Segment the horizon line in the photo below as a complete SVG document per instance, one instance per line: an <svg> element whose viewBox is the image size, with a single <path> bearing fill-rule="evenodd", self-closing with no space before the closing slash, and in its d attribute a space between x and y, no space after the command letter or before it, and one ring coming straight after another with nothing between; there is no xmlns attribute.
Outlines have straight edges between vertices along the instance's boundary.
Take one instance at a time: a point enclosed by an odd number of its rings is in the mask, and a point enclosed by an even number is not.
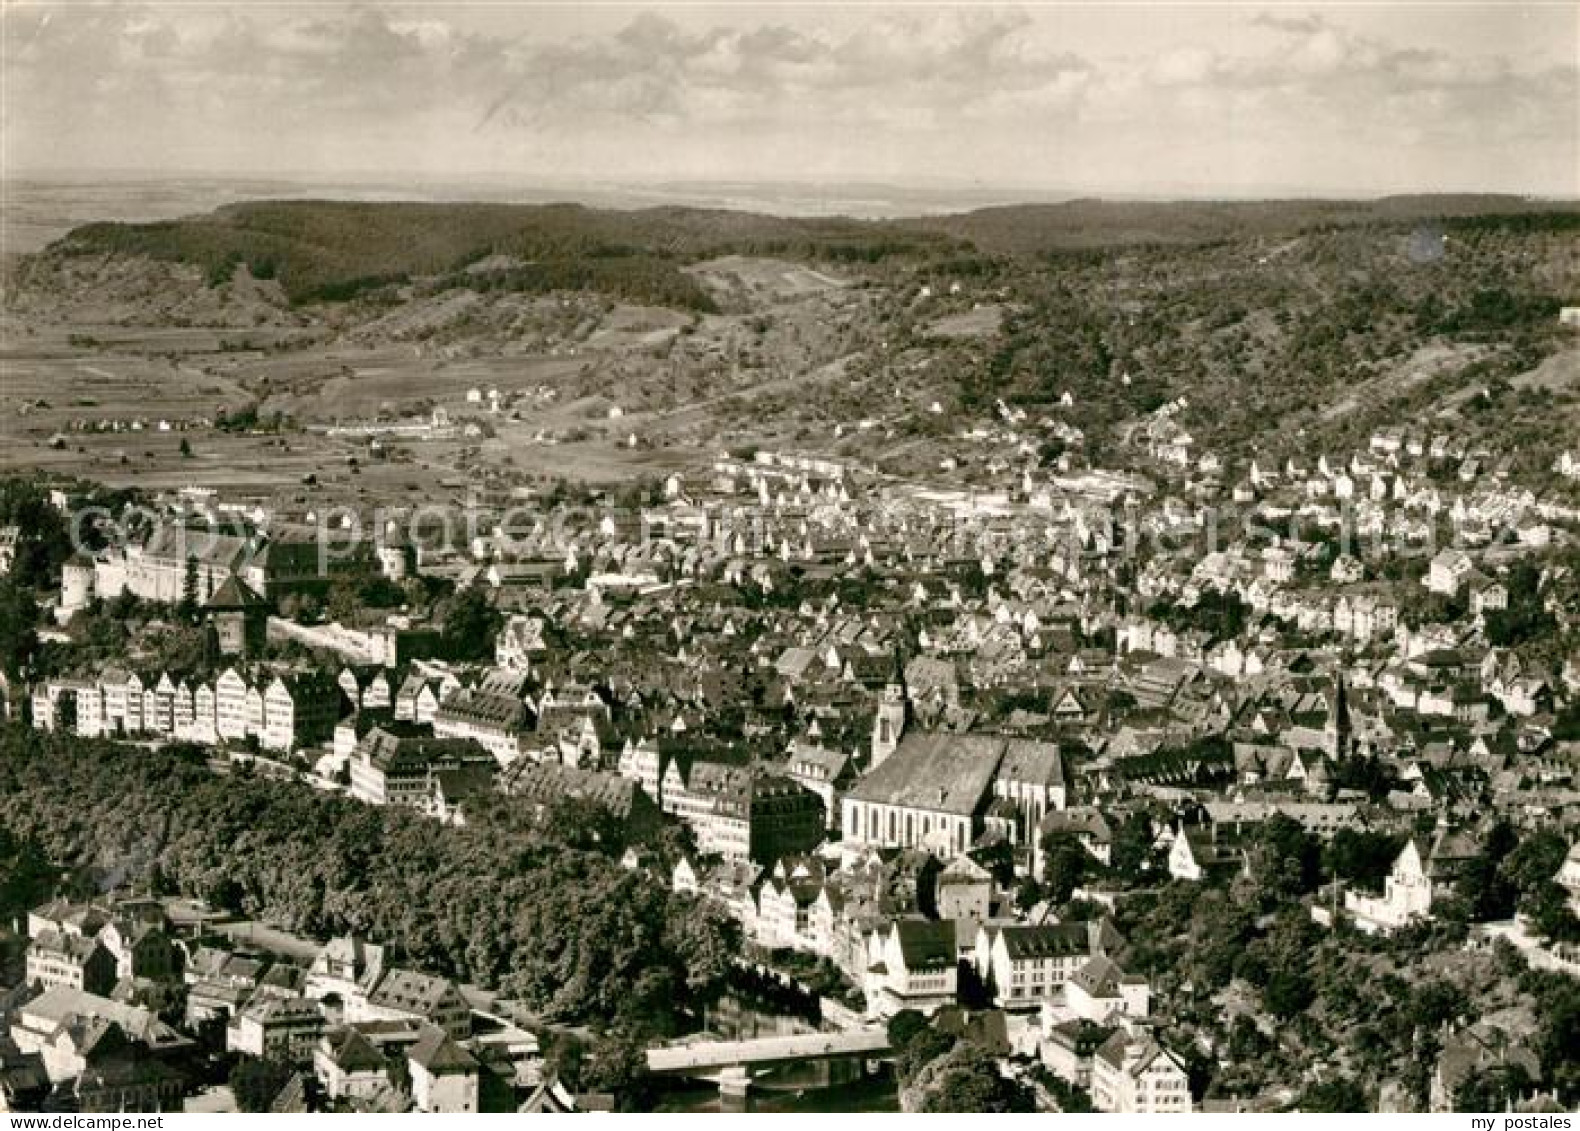
<svg viewBox="0 0 1580 1131"><path fill-rule="evenodd" d="M1490 187L1429 187L1397 188L1272 185L1238 188L1180 185L1148 189L1101 186L1002 184L923 178L911 183L876 177L833 180L656 177L629 179L587 175L537 175L531 180L518 180L506 173L438 174L406 171L282 172L181 169L168 171L108 168L104 169L46 169L0 172L0 184L90 184L102 180L107 186L207 181L302 188L356 188L485 191L495 195L515 192L676 193L738 189L775 189L808 193L879 189L921 196L988 196L1005 198L1004 203L1069 203L1085 199L1162 203L1297 201L1373 202L1404 197L1502 197L1543 202L1580 204L1580 194Z"/></svg>

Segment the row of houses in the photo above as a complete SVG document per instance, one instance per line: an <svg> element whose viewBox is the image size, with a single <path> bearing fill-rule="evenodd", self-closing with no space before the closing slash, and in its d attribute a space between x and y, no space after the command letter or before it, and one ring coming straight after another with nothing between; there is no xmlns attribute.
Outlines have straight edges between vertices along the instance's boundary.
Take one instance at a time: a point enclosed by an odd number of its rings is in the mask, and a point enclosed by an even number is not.
<svg viewBox="0 0 1580 1131"><path fill-rule="evenodd" d="M252 677L232 666L212 680L135 672L112 667L94 676L43 680L32 688L32 719L37 729L72 733L82 737L149 737L208 744L255 739L264 750L288 751L330 740L344 707L342 691L333 674L316 671L257 671Z"/></svg>
<svg viewBox="0 0 1580 1131"><path fill-rule="evenodd" d="M180 1110L195 1074L202 1043L218 1035L227 1051L284 1065L296 1074L275 1101L276 1109L305 1110L309 1099L355 1110L469 1113L480 1111L484 1072L492 1072L506 1087L537 1084L538 1042L513 1026L495 1024L482 1035L473 1032L472 1008L456 984L393 964L382 947L351 937L333 939L300 964L212 945L213 936L174 927L162 900L121 896L88 903L51 902L28 913L28 981L7 1002L9 1049L0 1048L0 1104L32 1110L124 1111ZM169 1023L151 1008L180 988L185 1018Z"/></svg>
<svg viewBox="0 0 1580 1131"><path fill-rule="evenodd" d="M786 856L809 852L823 840L828 820L823 799L817 793L785 775L760 767L709 760L705 751L668 737L628 742L618 758L618 774L637 783L661 810L684 821L695 832L699 851L733 861L769 863Z"/></svg>

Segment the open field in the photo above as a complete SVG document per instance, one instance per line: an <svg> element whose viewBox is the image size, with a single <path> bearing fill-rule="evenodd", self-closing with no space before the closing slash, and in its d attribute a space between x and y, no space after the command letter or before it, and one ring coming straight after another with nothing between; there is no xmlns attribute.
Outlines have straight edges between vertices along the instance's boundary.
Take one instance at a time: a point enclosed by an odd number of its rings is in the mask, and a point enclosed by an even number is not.
<svg viewBox="0 0 1580 1131"><path fill-rule="evenodd" d="M995 304L984 304L967 311L942 317L927 327L927 333L931 336L946 338L969 338L990 337L1000 331L1004 313L1002 307Z"/></svg>
<svg viewBox="0 0 1580 1131"><path fill-rule="evenodd" d="M114 486L132 486L156 490L189 486L227 488L245 492L271 491L301 484L303 477L312 473L324 486L351 485L353 478L345 459L355 451L352 446L311 434L268 435L230 434L209 430L185 433L193 455L184 458L179 452L180 434L149 432L70 435L66 447L55 449L33 438L6 443L0 451L0 468L11 470L35 468L67 475L78 475ZM396 465L370 463L356 477L358 484L377 485L379 481L411 475Z"/></svg>
<svg viewBox="0 0 1580 1131"><path fill-rule="evenodd" d="M142 421L153 427L159 420L176 421L209 418L218 410L237 408L249 399L247 392L232 379L204 373L183 360L69 348L64 345L36 347L27 341L0 349L3 377L0 381L0 432L9 437L52 432L70 427L73 421Z"/></svg>
<svg viewBox="0 0 1580 1131"><path fill-rule="evenodd" d="M1365 405L1375 409L1436 378L1456 372L1485 354L1485 350L1473 345L1461 346L1434 345L1421 348L1402 365L1390 374L1374 379L1330 405L1319 416L1325 422L1335 421Z"/></svg>
<svg viewBox="0 0 1580 1131"><path fill-rule="evenodd" d="M593 335L597 343L579 351L529 356L442 357L423 347L342 343L284 350L219 349L225 330L94 327L92 333L56 328L8 337L0 351L0 469L35 469L154 490L196 486L262 494L301 491L312 476L315 495L417 503L455 492L455 484L497 474L522 482L559 477L606 484L690 468L713 455L713 446L697 442L710 405L725 396L643 410L639 393L603 371L630 353L671 338L688 319L672 312L617 306ZM384 439L389 459L372 458L366 436L328 436L324 428L363 421L425 418L438 407L457 423L449 439ZM223 432L209 425L219 411L232 413L251 404L263 417L280 411L309 430L272 435ZM497 388L506 408L490 413L486 393ZM459 424L477 421L484 435L463 438ZM793 378L764 382L775 389L793 387ZM718 319L720 333L733 329L733 319ZM632 406L629 415L609 413L621 403ZM638 449L627 444L633 432L644 438ZM486 395L482 404L468 400L473 389Z"/></svg>
<svg viewBox="0 0 1580 1131"><path fill-rule="evenodd" d="M1510 383L1516 388L1545 389L1555 392L1580 392L1580 347L1571 347L1553 355L1531 370L1512 378Z"/></svg>
<svg viewBox="0 0 1580 1131"><path fill-rule="evenodd" d="M792 262L769 258L729 255L699 263L687 269L689 273L699 278L715 297L725 300L740 300L775 303L793 301L851 285L849 280L830 272Z"/></svg>

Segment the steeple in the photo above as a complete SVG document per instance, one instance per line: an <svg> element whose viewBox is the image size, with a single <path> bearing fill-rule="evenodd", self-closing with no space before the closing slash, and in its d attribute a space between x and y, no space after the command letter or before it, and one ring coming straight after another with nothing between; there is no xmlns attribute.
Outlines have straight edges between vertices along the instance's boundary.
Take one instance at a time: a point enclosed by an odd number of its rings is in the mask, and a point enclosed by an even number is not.
<svg viewBox="0 0 1580 1131"><path fill-rule="evenodd" d="M1353 732L1345 682L1342 671L1336 675L1334 689L1324 730L1328 754L1335 759L1349 756L1353 748Z"/></svg>
<svg viewBox="0 0 1580 1131"><path fill-rule="evenodd" d="M897 648L894 653L894 667L890 682L886 686L881 700L878 705L871 738L869 768L877 768L897 747L907 722L908 697L904 680L904 672L900 654Z"/></svg>

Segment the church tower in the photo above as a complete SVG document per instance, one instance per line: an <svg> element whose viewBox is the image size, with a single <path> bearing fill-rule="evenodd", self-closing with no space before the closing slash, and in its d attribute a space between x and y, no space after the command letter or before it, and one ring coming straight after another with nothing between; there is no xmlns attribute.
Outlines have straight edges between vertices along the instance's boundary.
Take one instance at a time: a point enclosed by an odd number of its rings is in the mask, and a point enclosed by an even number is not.
<svg viewBox="0 0 1580 1131"><path fill-rule="evenodd" d="M883 696L878 706L871 737L869 769L874 769L884 761L897 747L905 729L908 702L903 670L896 653L894 674L884 690Z"/></svg>
<svg viewBox="0 0 1580 1131"><path fill-rule="evenodd" d="M1334 759L1346 758L1353 751L1354 741L1346 687L1342 673L1336 676L1334 691L1324 730L1327 754Z"/></svg>

